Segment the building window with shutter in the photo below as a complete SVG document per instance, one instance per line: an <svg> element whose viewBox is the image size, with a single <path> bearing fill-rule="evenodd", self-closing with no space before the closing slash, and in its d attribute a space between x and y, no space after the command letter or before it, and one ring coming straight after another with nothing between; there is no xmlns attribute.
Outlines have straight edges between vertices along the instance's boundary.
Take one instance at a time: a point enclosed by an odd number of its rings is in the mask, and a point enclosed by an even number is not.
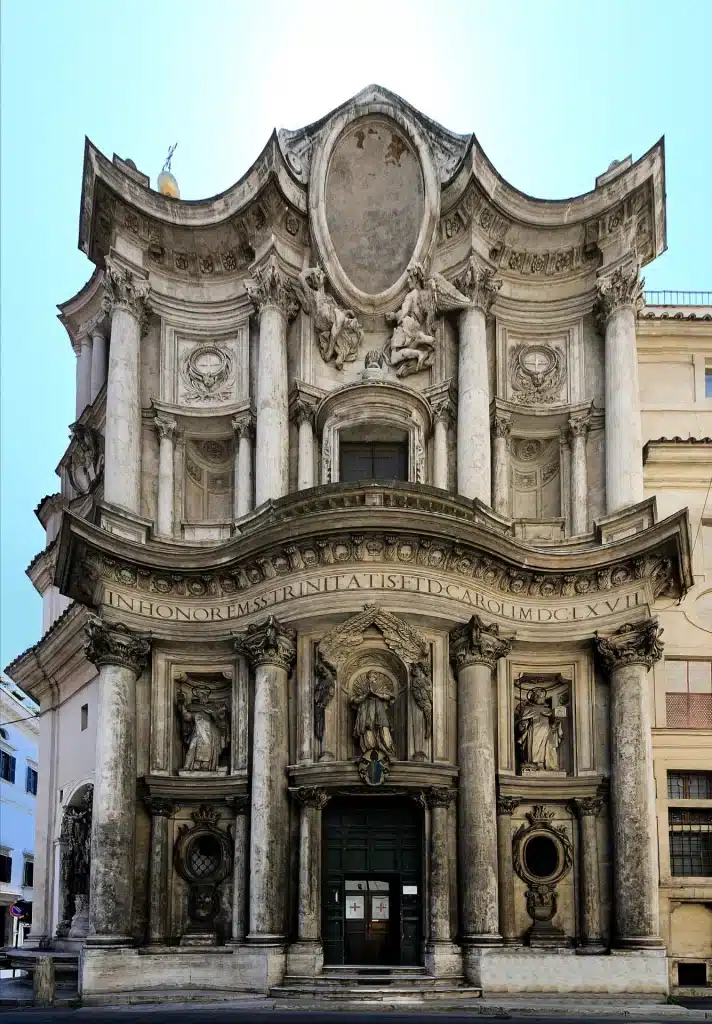
<svg viewBox="0 0 712 1024"><path fill-rule="evenodd" d="M6 751L0 750L0 778L10 783L15 783L16 759Z"/></svg>
<svg viewBox="0 0 712 1024"><path fill-rule="evenodd" d="M23 887L33 887L34 871L34 860L30 857L26 857L24 862L23 871Z"/></svg>
<svg viewBox="0 0 712 1024"><path fill-rule="evenodd" d="M26 792L32 795L37 795L38 773L32 766L27 765L26 770Z"/></svg>
<svg viewBox="0 0 712 1024"><path fill-rule="evenodd" d="M708 660L673 660L665 661L667 727L681 729L712 729L712 662Z"/></svg>

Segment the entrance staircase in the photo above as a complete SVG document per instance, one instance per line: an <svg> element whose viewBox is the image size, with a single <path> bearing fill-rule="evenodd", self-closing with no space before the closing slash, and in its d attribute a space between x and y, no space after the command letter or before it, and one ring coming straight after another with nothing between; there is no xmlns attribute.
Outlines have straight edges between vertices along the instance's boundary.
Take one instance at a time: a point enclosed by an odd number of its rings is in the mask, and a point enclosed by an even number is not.
<svg viewBox="0 0 712 1024"><path fill-rule="evenodd" d="M426 1002L454 1003L481 998L481 989L467 985L463 976L435 977L427 973L424 967L325 966L320 976L286 975L282 983L271 989L270 996L276 999L308 1001L312 1003L326 1002L364 1005L370 1003L415 1005Z"/></svg>

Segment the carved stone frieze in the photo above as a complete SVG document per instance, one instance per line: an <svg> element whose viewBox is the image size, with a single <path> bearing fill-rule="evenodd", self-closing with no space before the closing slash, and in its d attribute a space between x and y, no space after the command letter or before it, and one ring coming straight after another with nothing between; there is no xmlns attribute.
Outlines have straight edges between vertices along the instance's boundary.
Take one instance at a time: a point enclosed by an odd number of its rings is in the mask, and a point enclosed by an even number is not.
<svg viewBox="0 0 712 1024"><path fill-rule="evenodd" d="M105 262L103 310L111 315L115 309L122 309L130 313L143 330L148 316L148 298L150 290L148 281L144 278L138 276L119 264L112 258L107 256Z"/></svg>
<svg viewBox="0 0 712 1024"><path fill-rule="evenodd" d="M86 658L99 668L104 665L122 666L131 669L137 676L141 674L147 663L150 653L150 641L145 637L140 636L121 623L108 623L97 616L91 615L88 620L85 627L87 638L84 649Z"/></svg>
<svg viewBox="0 0 712 1024"><path fill-rule="evenodd" d="M75 491L80 495L87 495L95 489L102 478L104 466L104 437L95 427L76 422L70 428L73 445L67 465L67 470L70 482Z"/></svg>
<svg viewBox="0 0 712 1024"><path fill-rule="evenodd" d="M283 625L271 614L263 622L250 625L244 633L235 638L235 648L238 653L245 656L254 667L272 664L289 671L296 656L296 631Z"/></svg>
<svg viewBox="0 0 712 1024"><path fill-rule="evenodd" d="M512 643L511 639L500 636L498 624L486 625L478 615L473 615L469 622L456 627L450 632L450 657L456 672L473 664L484 664L494 669L499 658L507 655L511 649Z"/></svg>
<svg viewBox="0 0 712 1024"><path fill-rule="evenodd" d="M566 360L564 352L554 345L540 343L536 344L521 343L513 347L509 355L509 374L512 391L512 399L516 402L529 405L548 404L567 400L564 388L566 380Z"/></svg>
<svg viewBox="0 0 712 1024"><path fill-rule="evenodd" d="M291 279L284 273L275 254L271 253L263 263L252 270L253 282L246 282L246 289L250 299L259 313L269 307L276 307L286 318L290 319L297 315L299 305Z"/></svg>
<svg viewBox="0 0 712 1024"><path fill-rule="evenodd" d="M455 282L457 289L469 298L472 305L480 309L488 315L500 289L502 284L501 280L496 279L492 270L481 265L474 255L471 255L464 271L457 277Z"/></svg>
<svg viewBox="0 0 712 1024"><path fill-rule="evenodd" d="M643 664L649 669L662 657L663 645L659 639L663 631L656 620L652 618L638 624L624 624L610 636L604 637L596 633L595 642L597 653L607 671L611 672L621 666L633 664Z"/></svg>
<svg viewBox="0 0 712 1024"><path fill-rule="evenodd" d="M640 267L638 262L632 262L625 266L619 267L610 275L601 278L597 284L598 299L597 314L600 323L604 325L607 320L616 310L625 306L631 306L636 314L644 305L644 282L639 273Z"/></svg>
<svg viewBox="0 0 712 1024"><path fill-rule="evenodd" d="M445 245L453 240L457 240L474 225L484 233L487 238L494 240L503 240L512 222L490 203L477 183L473 181L467 188L458 203L441 218L438 231L440 243Z"/></svg>
<svg viewBox="0 0 712 1024"><path fill-rule="evenodd" d="M319 645L320 655L337 668L354 649L362 644L365 631L374 625L382 634L386 645L397 654L406 664L411 665L421 661L427 655L427 644L424 637L416 630L403 620L375 604L365 605L364 611L348 619L323 637Z"/></svg>

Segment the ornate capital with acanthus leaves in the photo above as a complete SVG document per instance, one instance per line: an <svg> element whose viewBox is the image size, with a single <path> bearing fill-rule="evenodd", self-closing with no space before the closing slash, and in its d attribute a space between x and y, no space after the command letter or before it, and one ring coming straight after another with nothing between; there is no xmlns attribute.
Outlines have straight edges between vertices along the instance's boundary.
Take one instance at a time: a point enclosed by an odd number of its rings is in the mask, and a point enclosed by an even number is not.
<svg viewBox="0 0 712 1024"><path fill-rule="evenodd" d="M154 424L161 440L166 439L173 441L177 426L176 420L173 416L158 414L154 419Z"/></svg>
<svg viewBox="0 0 712 1024"><path fill-rule="evenodd" d="M250 797L248 793L237 793L227 798L227 802L236 815L246 815L250 809Z"/></svg>
<svg viewBox="0 0 712 1024"><path fill-rule="evenodd" d="M289 671L296 655L296 631L281 624L275 616L271 615L262 622L248 626L246 631L235 639L235 648L238 654L245 656L253 667L264 665L274 665Z"/></svg>
<svg viewBox="0 0 712 1024"><path fill-rule="evenodd" d="M235 416L231 422L232 428L238 441L243 437L250 439L254 438L255 426L254 417L249 411Z"/></svg>
<svg viewBox="0 0 712 1024"><path fill-rule="evenodd" d="M570 417L568 421L568 434L571 439L579 437L585 438L590 427L590 416L586 415L579 417Z"/></svg>
<svg viewBox="0 0 712 1024"><path fill-rule="evenodd" d="M135 633L120 623L109 623L96 616L90 616L85 627L87 638L84 648L86 658L99 668L105 665L111 665L129 668L138 676L143 672L150 654L150 640L146 637Z"/></svg>
<svg viewBox="0 0 712 1024"><path fill-rule="evenodd" d="M480 308L487 316L502 285L501 280L495 278L493 271L482 266L472 253L465 269L456 279L455 282L457 289L469 298L473 307Z"/></svg>
<svg viewBox="0 0 712 1024"><path fill-rule="evenodd" d="M315 423L316 403L301 395L292 401L290 408L290 417L298 427L303 423L309 423L313 428Z"/></svg>
<svg viewBox="0 0 712 1024"><path fill-rule="evenodd" d="M611 275L602 277L597 283L598 302L597 307L597 315L599 320L603 325L614 312L625 306L631 306L635 314L644 304L644 280L639 275L640 266L638 262L632 262L617 268Z"/></svg>
<svg viewBox="0 0 712 1024"><path fill-rule="evenodd" d="M497 816L511 816L521 802L521 798L501 795L497 797Z"/></svg>
<svg viewBox="0 0 712 1024"><path fill-rule="evenodd" d="M596 650L606 670L610 673L623 666L641 664L649 668L662 657L663 645L659 639L663 631L659 626L657 620L651 618L639 624L625 624L608 637L595 635Z"/></svg>
<svg viewBox="0 0 712 1024"><path fill-rule="evenodd" d="M492 419L492 433L495 438L504 438L506 442L510 440L512 425L511 415L497 412Z"/></svg>
<svg viewBox="0 0 712 1024"><path fill-rule="evenodd" d="M598 794L598 796L574 798L569 803L569 808L574 815L579 819L586 817L597 817L604 803L604 798Z"/></svg>
<svg viewBox="0 0 712 1024"><path fill-rule="evenodd" d="M246 282L246 292L260 315L267 307L276 307L288 319L292 319L297 313L299 309L299 304L289 277L283 271L275 254L271 253L269 257L261 264L252 270L253 282Z"/></svg>
<svg viewBox="0 0 712 1024"><path fill-rule="evenodd" d="M424 789L423 794L427 806L448 808L455 800L457 796L457 790L449 788L432 786Z"/></svg>
<svg viewBox="0 0 712 1024"><path fill-rule="evenodd" d="M151 795L145 798L145 803L148 810L151 815L157 817L165 817L167 818L171 816L176 806L173 800L161 796Z"/></svg>
<svg viewBox="0 0 712 1024"><path fill-rule="evenodd" d="M148 297L150 290L148 281L122 266L109 256L105 258L103 310L111 316L116 309L122 309L130 313L142 330L145 326L148 316Z"/></svg>
<svg viewBox="0 0 712 1024"><path fill-rule="evenodd" d="M300 787L291 791L292 795L301 805L321 810L326 806L330 798L330 794L325 789L317 787Z"/></svg>
<svg viewBox="0 0 712 1024"><path fill-rule="evenodd" d="M456 672L473 664L484 664L494 670L497 661L511 651L512 639L499 636L499 627L495 624L486 625L478 615L473 615L469 622L454 628L450 634L450 657Z"/></svg>
<svg viewBox="0 0 712 1024"><path fill-rule="evenodd" d="M448 397L441 396L432 402L432 413L434 422L443 422L446 427L453 423L456 417L456 410L454 402Z"/></svg>

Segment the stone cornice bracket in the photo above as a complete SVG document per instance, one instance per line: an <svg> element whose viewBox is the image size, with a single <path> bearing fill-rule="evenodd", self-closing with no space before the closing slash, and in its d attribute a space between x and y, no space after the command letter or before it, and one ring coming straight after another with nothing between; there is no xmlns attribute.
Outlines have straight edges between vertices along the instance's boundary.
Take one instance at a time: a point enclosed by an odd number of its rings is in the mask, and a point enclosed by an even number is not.
<svg viewBox="0 0 712 1024"><path fill-rule="evenodd" d="M606 800L601 794L596 796L575 798L568 802L569 811L578 819L585 817L597 817Z"/></svg>
<svg viewBox="0 0 712 1024"><path fill-rule="evenodd" d="M276 255L273 251L262 264L251 268L252 280L245 283L247 294L259 314L269 307L277 308L287 320L294 319L300 307L291 280L284 272Z"/></svg>
<svg viewBox="0 0 712 1024"><path fill-rule="evenodd" d="M638 624L625 624L608 637L603 637L596 633L594 640L597 653L608 673L622 666L637 664L643 664L649 669L662 657L663 645L659 639L663 631L656 620L652 618Z"/></svg>
<svg viewBox="0 0 712 1024"><path fill-rule="evenodd" d="M253 414L248 411L239 414L233 417L231 423L232 428L238 442L243 436L252 439L255 432L255 419Z"/></svg>
<svg viewBox="0 0 712 1024"><path fill-rule="evenodd" d="M86 658L99 668L105 665L111 665L129 668L138 676L142 673L149 659L151 647L150 640L144 635L137 634L121 623L108 623L93 614L88 620L85 627L87 638L84 648Z"/></svg>
<svg viewBox="0 0 712 1024"><path fill-rule="evenodd" d="M512 421L511 415L497 411L494 415L492 421L492 436L503 438L508 441L511 437Z"/></svg>
<svg viewBox="0 0 712 1024"><path fill-rule="evenodd" d="M423 795L425 802L428 807L441 807L448 808L455 800L457 796L457 790L451 788L431 786L427 787L423 790Z"/></svg>
<svg viewBox="0 0 712 1024"><path fill-rule="evenodd" d="M493 271L482 266L473 254L471 254L465 269L455 280L455 284L458 290L468 297L473 307L481 309L486 316L490 314L491 308L502 285L502 280L495 278Z"/></svg>
<svg viewBox="0 0 712 1024"><path fill-rule="evenodd" d="M296 656L296 631L281 624L275 616L271 615L262 622L248 626L246 631L235 638L235 651L246 657L253 668L264 665L273 665L289 671Z"/></svg>
<svg viewBox="0 0 712 1024"><path fill-rule="evenodd" d="M173 800L165 797L153 795L149 795L144 798L144 802L147 809L152 816L166 817L170 817L177 808L177 806Z"/></svg>
<svg viewBox="0 0 712 1024"><path fill-rule="evenodd" d="M140 277L120 264L108 255L105 259L104 288L104 296L102 300L102 311L111 316L115 309L125 309L135 320L143 331L147 322L149 313L148 298L150 291L150 287L147 279Z"/></svg>
<svg viewBox="0 0 712 1024"><path fill-rule="evenodd" d="M500 637L498 624L485 624L478 615L473 615L469 622L456 627L450 633L450 655L453 666L456 671L474 664L484 664L494 670L498 660L510 652L513 638Z"/></svg>
<svg viewBox="0 0 712 1024"><path fill-rule="evenodd" d="M289 790L291 794L301 805L321 810L326 806L330 798L330 794L324 788L316 787L297 787L299 788Z"/></svg>
<svg viewBox="0 0 712 1024"><path fill-rule="evenodd" d="M177 424L176 419L172 416L160 413L154 417L154 423L160 439L165 439L174 440Z"/></svg>
<svg viewBox="0 0 712 1024"><path fill-rule="evenodd" d="M514 811L519 805L521 803L521 799L517 797L505 796L501 795L497 797L497 815L502 816L506 815L511 817Z"/></svg>
<svg viewBox="0 0 712 1024"><path fill-rule="evenodd" d="M639 276L640 264L636 261L619 267L611 274L600 278L597 282L597 297L596 314L599 324L604 327L606 322L611 315L619 309L625 306L631 306L635 314L644 306L644 279Z"/></svg>

